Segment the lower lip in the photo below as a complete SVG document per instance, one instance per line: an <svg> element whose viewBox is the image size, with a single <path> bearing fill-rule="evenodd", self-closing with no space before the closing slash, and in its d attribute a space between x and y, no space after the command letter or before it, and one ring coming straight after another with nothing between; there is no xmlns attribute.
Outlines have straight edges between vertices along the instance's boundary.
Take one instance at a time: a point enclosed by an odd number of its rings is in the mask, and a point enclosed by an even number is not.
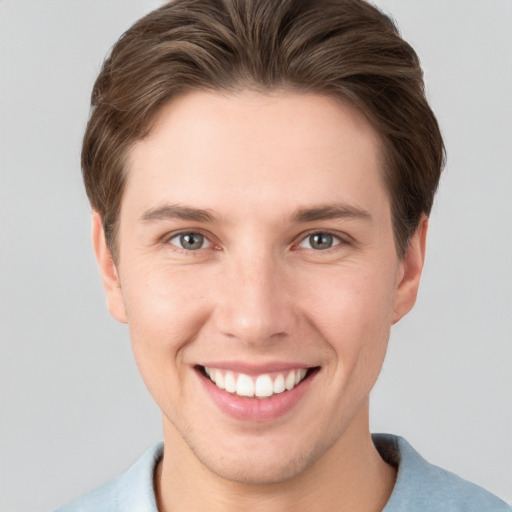
<svg viewBox="0 0 512 512"><path fill-rule="evenodd" d="M238 420L250 422L260 422L271 421L283 416L295 407L307 391L317 372L307 377L291 390L276 394L266 398L257 398L241 397L235 394L230 393L217 387L209 378L199 371L197 372L203 387L207 392L212 400L222 412Z"/></svg>

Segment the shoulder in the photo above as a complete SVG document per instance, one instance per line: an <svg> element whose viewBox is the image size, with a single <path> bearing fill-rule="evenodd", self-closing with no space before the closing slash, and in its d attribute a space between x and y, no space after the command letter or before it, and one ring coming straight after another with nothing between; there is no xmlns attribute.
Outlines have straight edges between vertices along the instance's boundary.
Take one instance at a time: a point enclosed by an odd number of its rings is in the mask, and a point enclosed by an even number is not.
<svg viewBox="0 0 512 512"><path fill-rule="evenodd" d="M56 510L56 512L157 512L153 487L153 476L156 465L162 456L163 444L161 443L150 449L132 466L125 472L99 487L78 498L70 503Z"/></svg>
<svg viewBox="0 0 512 512"><path fill-rule="evenodd" d="M429 512L433 511L452 512L511 512L510 506L494 495L473 483L467 481L454 474L428 462L416 452L406 440L400 437L383 434L373 435L373 442L383 458L389 463L398 467L397 480L391 496L383 512Z"/></svg>

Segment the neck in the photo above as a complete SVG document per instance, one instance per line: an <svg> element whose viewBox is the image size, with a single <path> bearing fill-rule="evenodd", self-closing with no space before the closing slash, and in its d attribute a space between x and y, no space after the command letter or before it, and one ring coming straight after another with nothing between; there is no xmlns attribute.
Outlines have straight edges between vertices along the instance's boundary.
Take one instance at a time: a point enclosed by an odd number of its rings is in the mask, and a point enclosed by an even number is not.
<svg viewBox="0 0 512 512"><path fill-rule="evenodd" d="M396 476L396 470L384 462L373 445L368 426L368 405L366 404L341 436L322 457L296 477L282 482L264 485L245 484L224 479L201 464L172 426L164 424L165 455L157 468L155 476L155 489L160 512L183 512L193 510L204 510L224 512L244 510L250 512L282 512L292 510L298 512L314 510L320 512L346 512L356 510L363 512L377 512L383 509L392 491Z"/></svg>

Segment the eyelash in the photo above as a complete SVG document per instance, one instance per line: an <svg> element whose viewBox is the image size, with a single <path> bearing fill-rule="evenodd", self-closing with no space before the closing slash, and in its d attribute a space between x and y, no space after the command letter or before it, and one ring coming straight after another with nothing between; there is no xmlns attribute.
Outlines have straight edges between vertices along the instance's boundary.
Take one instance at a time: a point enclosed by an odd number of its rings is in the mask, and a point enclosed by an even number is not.
<svg viewBox="0 0 512 512"><path fill-rule="evenodd" d="M219 248L210 239L210 237L199 230L186 230L184 231L174 232L164 238L164 243L168 246L172 246L172 250L189 255L196 255L204 249ZM327 254L332 252L341 246L350 245L351 241L347 235L327 230L312 230L299 235L299 242L292 245L291 250L296 250L300 249L302 244L315 235L320 235L332 237L334 242L332 246L322 249L315 249L311 247L305 247L304 249L318 253L323 253ZM194 250L187 249L171 242L172 240L187 235L200 235L208 245L207 247L200 247Z"/></svg>
<svg viewBox="0 0 512 512"><path fill-rule="evenodd" d="M186 230L184 231L176 232L169 235L165 237L164 242L169 245L173 246L173 250L189 254L198 252L203 249L207 249L215 246L208 236L204 234L198 230ZM185 248L171 242L172 240L187 235L193 235L202 237L209 245L206 247L201 247L195 250L185 249Z"/></svg>
<svg viewBox="0 0 512 512"><path fill-rule="evenodd" d="M336 249L340 245L348 243L347 238L338 233L327 230L314 230L301 235L299 243L294 245L294 248L299 247L305 242L315 235L319 235L331 237L334 239L334 243L329 247L322 249L315 249L311 247L305 249L312 250L315 252L324 252L326 253Z"/></svg>

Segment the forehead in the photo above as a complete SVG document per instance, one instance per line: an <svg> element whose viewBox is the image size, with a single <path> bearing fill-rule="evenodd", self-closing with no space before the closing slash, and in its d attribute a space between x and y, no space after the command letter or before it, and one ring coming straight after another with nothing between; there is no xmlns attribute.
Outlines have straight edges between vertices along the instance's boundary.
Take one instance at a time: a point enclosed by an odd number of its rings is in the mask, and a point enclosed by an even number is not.
<svg viewBox="0 0 512 512"><path fill-rule="evenodd" d="M237 205L240 201L247 206L257 206L266 203L268 207L294 208L300 202L351 201L364 199L368 192L383 192L379 138L365 117L352 107L333 98L314 94L301 94L278 90L267 94L245 91L237 94L223 94L216 92L192 92L174 99L162 108L149 135L135 144L129 155L127 169L127 183L123 202L138 203L141 208L154 206L155 202L192 202L199 207ZM219 205L212 205L217 197Z"/></svg>

